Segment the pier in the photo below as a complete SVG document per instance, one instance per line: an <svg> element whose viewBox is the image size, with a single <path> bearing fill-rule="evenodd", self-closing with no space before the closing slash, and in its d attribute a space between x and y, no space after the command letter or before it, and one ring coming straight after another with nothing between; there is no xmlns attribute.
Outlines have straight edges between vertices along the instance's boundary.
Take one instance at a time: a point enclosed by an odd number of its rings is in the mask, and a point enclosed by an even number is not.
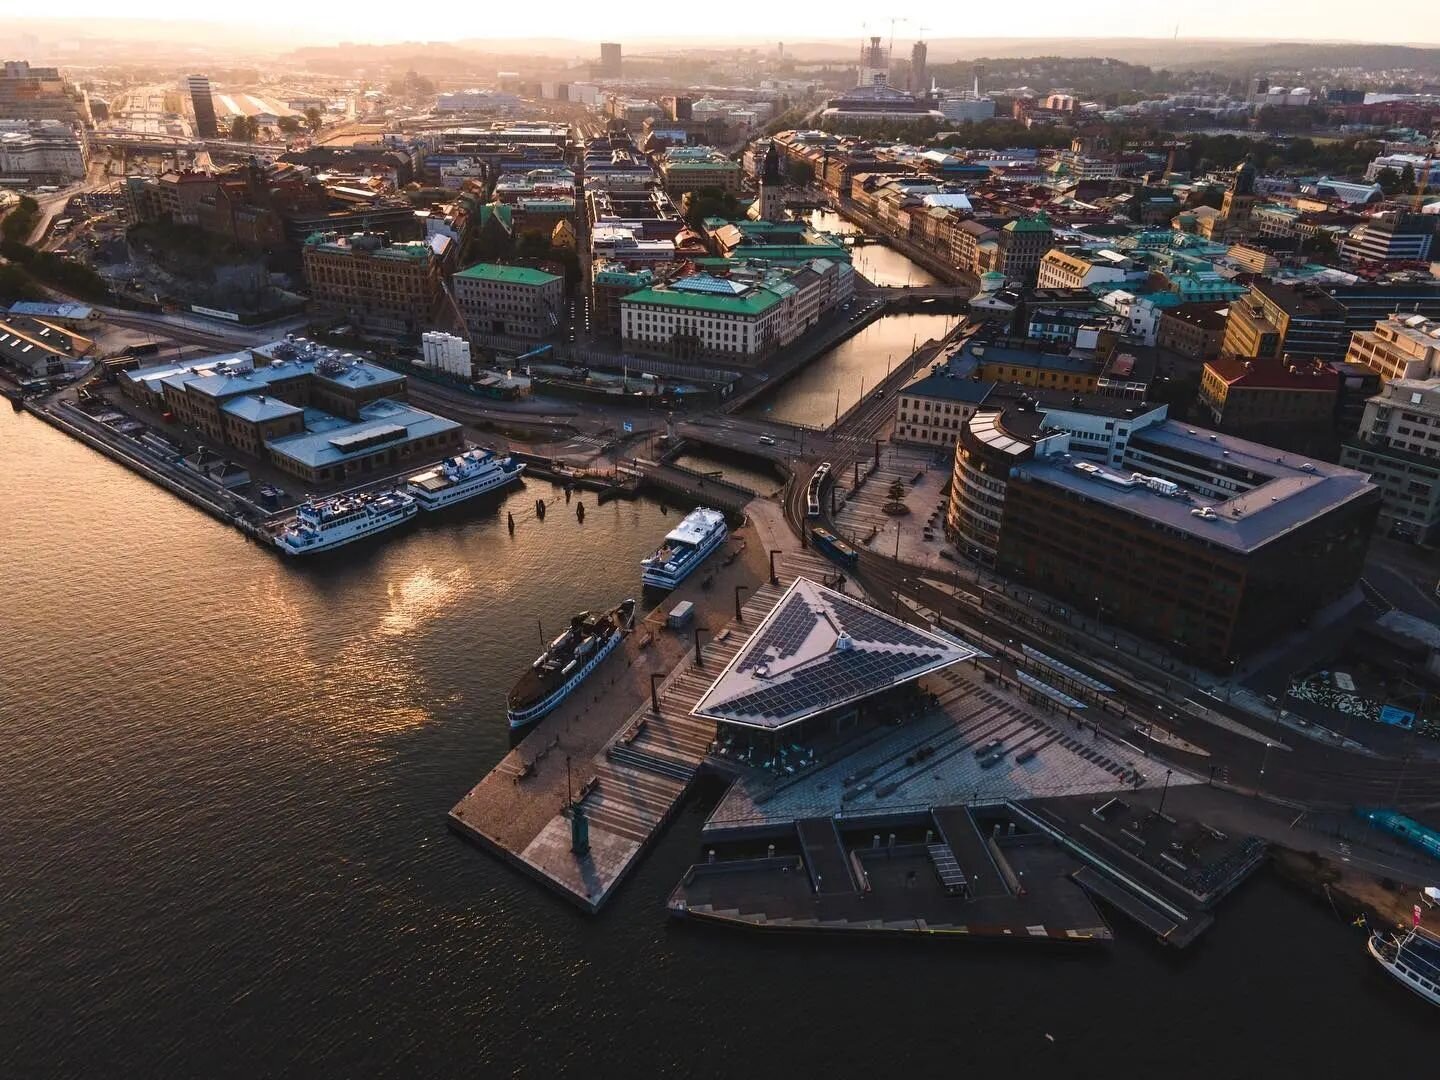
<svg viewBox="0 0 1440 1080"><path fill-rule="evenodd" d="M815 573L821 561L809 553L787 554L777 560L778 586L768 583L768 555L762 543L749 544L743 528L706 565L660 603L612 656L556 710L540 722L498 765L450 810L450 827L529 875L589 913L599 912L685 797L715 738L715 724L689 714L712 680L748 638L746 627L764 618L799 572ZM664 629L665 614L683 599L696 604L695 626L679 632ZM572 851L573 806L579 808L588 825L588 852ZM750 590L737 621L733 606L738 585ZM714 579L707 590L700 579L708 572Z"/></svg>

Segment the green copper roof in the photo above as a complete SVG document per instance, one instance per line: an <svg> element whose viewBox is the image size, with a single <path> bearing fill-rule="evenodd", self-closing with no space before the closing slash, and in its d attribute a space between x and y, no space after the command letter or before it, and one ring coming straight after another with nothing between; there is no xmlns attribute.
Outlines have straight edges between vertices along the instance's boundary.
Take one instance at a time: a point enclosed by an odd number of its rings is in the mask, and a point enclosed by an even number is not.
<svg viewBox="0 0 1440 1080"><path fill-rule="evenodd" d="M743 315L760 314L780 302L779 296L767 290L755 290L744 296L728 296L699 294L655 289L642 290L623 298L622 303L677 307L690 310L720 314Z"/></svg>
<svg viewBox="0 0 1440 1080"><path fill-rule="evenodd" d="M531 286L539 286L562 280L559 276L531 268L487 263L478 263L457 273L455 277Z"/></svg>

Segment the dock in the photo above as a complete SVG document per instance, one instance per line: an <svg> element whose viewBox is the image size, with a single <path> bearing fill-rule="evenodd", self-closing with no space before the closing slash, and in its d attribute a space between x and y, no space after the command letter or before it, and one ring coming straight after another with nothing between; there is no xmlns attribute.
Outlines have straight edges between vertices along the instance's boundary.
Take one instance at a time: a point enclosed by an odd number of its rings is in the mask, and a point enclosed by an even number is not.
<svg viewBox="0 0 1440 1080"><path fill-rule="evenodd" d="M815 555L790 553L777 560L778 585L768 583L768 553L742 536L731 536L729 552L740 552L728 566L726 552L719 553L662 603L559 709L541 720L448 814L450 827L591 914L601 910L682 802L715 738L715 723L689 714L722 666L730 661L748 638L747 624L753 626L769 612L800 571L814 572ZM664 614L683 599L696 604L696 626L678 633L664 629ZM589 851L578 854L572 850L572 805L578 806L588 824ZM736 585L751 590L738 622L732 609ZM702 636L699 664L693 642L696 628ZM714 574L710 590L701 586L702 574ZM652 677L659 710L652 708Z"/></svg>

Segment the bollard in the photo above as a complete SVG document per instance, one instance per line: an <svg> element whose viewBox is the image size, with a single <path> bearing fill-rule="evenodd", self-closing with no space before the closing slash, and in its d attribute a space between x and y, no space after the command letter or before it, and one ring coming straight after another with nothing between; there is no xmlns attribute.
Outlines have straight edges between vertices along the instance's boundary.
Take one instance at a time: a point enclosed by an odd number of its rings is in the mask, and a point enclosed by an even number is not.
<svg viewBox="0 0 1440 1080"><path fill-rule="evenodd" d="M775 845L772 843L767 846L767 858L773 859L775 854Z"/></svg>
<svg viewBox="0 0 1440 1080"><path fill-rule="evenodd" d="M928 829L927 828L925 835L925 842L928 846L932 843L933 831Z"/></svg>
<svg viewBox="0 0 1440 1080"><path fill-rule="evenodd" d="M880 836L878 833L872 835L872 849L878 849L880 846Z"/></svg>
<svg viewBox="0 0 1440 1080"><path fill-rule="evenodd" d="M708 852L707 862L712 864L716 862L716 851L712 847Z"/></svg>

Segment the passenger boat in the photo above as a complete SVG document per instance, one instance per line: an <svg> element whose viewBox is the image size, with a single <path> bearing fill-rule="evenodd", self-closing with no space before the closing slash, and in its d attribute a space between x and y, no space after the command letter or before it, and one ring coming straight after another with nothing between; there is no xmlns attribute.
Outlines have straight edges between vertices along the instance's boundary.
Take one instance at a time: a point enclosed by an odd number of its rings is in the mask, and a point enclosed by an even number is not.
<svg viewBox="0 0 1440 1080"><path fill-rule="evenodd" d="M598 614L586 611L573 616L567 630L551 642L514 685L507 699L507 718L511 728L520 728L538 720L554 709L587 678L614 649L634 624L635 600L627 599L612 610Z"/></svg>
<svg viewBox="0 0 1440 1080"><path fill-rule="evenodd" d="M642 580L645 585L665 589L673 589L722 544L728 534L724 516L719 510L701 507L692 511L668 534L660 548L642 561Z"/></svg>
<svg viewBox="0 0 1440 1080"><path fill-rule="evenodd" d="M509 456L501 457L490 449L472 448L460 454L449 457L431 469L411 477L406 482L406 491L414 497L421 510L433 512L503 487L519 480L525 467Z"/></svg>
<svg viewBox="0 0 1440 1080"><path fill-rule="evenodd" d="M396 527L414 516L418 509L416 499L398 488L372 493L341 495L326 499L307 501L297 508L295 523L275 537L277 546L287 554L294 556L318 554Z"/></svg>
<svg viewBox="0 0 1440 1080"><path fill-rule="evenodd" d="M1440 1005L1440 938L1419 925L1406 932L1372 932L1368 942L1368 949L1372 957L1396 980L1433 1005Z"/></svg>

